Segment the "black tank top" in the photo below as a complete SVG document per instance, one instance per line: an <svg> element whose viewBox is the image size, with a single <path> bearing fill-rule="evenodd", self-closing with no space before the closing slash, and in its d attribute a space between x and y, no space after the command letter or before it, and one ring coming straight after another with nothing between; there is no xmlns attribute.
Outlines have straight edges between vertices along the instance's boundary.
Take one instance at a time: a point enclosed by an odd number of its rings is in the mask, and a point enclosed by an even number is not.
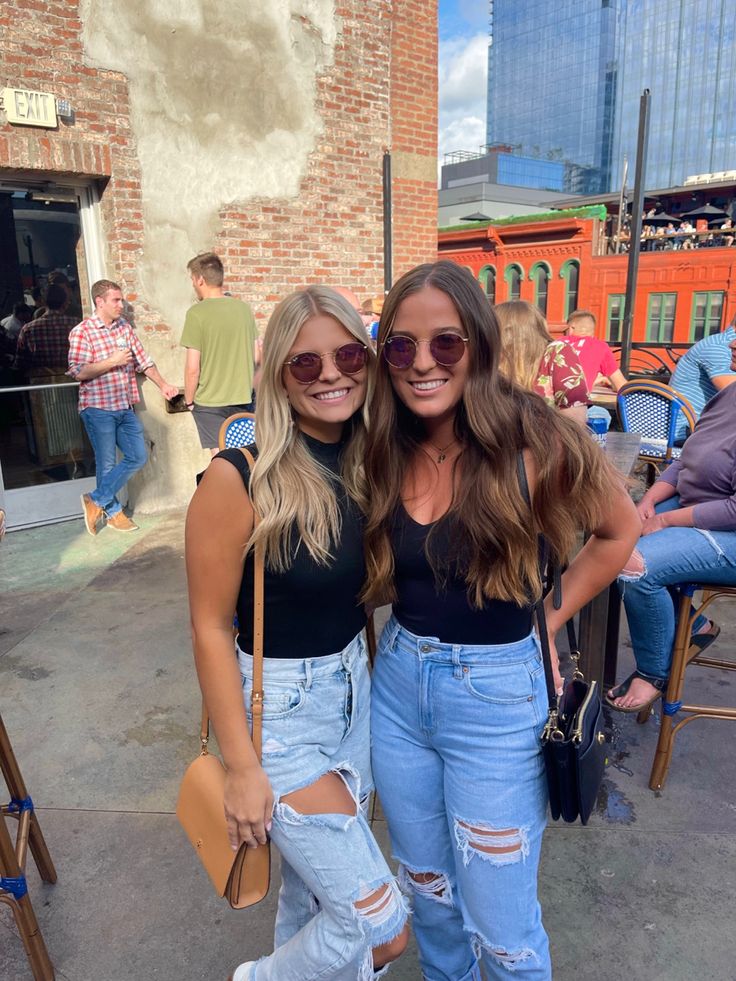
<svg viewBox="0 0 736 981"><path fill-rule="evenodd" d="M313 561L294 528L292 566L282 574L265 569L264 656L268 658L314 658L342 651L366 624L365 611L358 598L366 577L363 544L363 520L358 507L345 492L339 479L339 459L343 444L325 444L303 434L304 440L312 456L335 475L335 488L342 521L341 541L333 548L334 558L330 566L319 565ZM253 551L246 558L237 606L239 630L238 644L243 651L251 653L253 640ZM250 472L245 456L237 449L227 449L218 454L238 469L247 489ZM251 453L256 456L256 446L249 446Z"/></svg>
<svg viewBox="0 0 736 981"><path fill-rule="evenodd" d="M422 525L413 520L401 504L395 514L392 532L397 598L393 610L398 622L406 629L419 636L436 637L443 643L486 645L513 643L530 635L532 624L532 608L501 600L489 600L480 610L470 605L466 581L459 572L457 559L453 557L451 520ZM427 537L436 524L431 544L432 555L437 557L440 567L448 570L445 581L438 587L434 572L427 559L425 549Z"/></svg>

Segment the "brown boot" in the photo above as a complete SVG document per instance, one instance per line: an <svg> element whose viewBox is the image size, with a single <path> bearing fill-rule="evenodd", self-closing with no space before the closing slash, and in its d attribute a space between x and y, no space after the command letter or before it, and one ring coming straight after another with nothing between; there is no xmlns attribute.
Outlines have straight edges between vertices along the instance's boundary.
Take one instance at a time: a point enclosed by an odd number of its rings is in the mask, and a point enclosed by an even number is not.
<svg viewBox="0 0 736 981"><path fill-rule="evenodd" d="M90 535L96 536L97 532L97 525L103 514L103 509L94 502L88 494L81 494L81 500L86 528Z"/></svg>
<svg viewBox="0 0 736 981"><path fill-rule="evenodd" d="M107 517L107 527L111 528L118 531L130 532L139 530L139 527L121 510L111 517Z"/></svg>

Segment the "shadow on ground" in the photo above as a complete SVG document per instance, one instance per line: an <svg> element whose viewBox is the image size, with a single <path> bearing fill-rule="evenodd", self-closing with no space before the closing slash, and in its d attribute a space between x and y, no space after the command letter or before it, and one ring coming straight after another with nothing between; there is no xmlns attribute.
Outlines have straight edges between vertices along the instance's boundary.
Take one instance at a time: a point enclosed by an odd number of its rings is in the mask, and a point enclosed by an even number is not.
<svg viewBox="0 0 736 981"><path fill-rule="evenodd" d="M89 538L80 522L10 534L0 549L0 709L37 808L60 878L55 886L45 886L29 866L30 893L60 981L224 981L235 964L270 950L276 890L256 909L233 912L216 899L172 813L182 770L197 751L198 697L191 655L183 562L183 512L146 520L139 535ZM736 771L726 722L702 721L687 727L679 740L667 786L657 795L646 788L660 719L657 712L644 727L631 716L612 717L609 764L596 811L588 827L551 825L545 838L540 888L546 925L551 937L556 981L733 981L733 870L736 865ZM0 980L32 978L8 908L0 907ZM698 669L691 682L692 697L736 703L734 684ZM723 603L715 614L723 628L719 645L727 653L736 627L736 607ZM397 981L421 981L413 946L390 974ZM631 652L622 630L621 677L631 669ZM379 819L375 826L381 844L388 852L386 825Z"/></svg>

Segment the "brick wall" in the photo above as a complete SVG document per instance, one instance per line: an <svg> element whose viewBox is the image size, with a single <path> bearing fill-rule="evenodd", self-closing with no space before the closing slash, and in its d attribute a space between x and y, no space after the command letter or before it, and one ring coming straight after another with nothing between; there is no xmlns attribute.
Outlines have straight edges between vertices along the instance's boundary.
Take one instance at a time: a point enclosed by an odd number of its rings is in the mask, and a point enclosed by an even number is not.
<svg viewBox="0 0 736 981"><path fill-rule="evenodd" d="M424 0L400 0L394 6L390 74L391 98L391 144L393 159L393 210L394 256L393 269L395 278L420 262L432 261L436 258L437 236L437 76L438 40L435 4Z"/></svg>
<svg viewBox="0 0 736 981"><path fill-rule="evenodd" d="M385 147L393 153L394 271L397 276L417 262L432 260L436 249L436 102L437 16L435 0L342 0L335 11L341 26L333 65L317 81L317 103L324 127L297 197L290 200L258 199L222 208L219 238L211 244L225 257L229 288L253 303L261 324L280 295L306 282L325 281L350 286L363 298L383 291L382 158ZM78 4L72 0L5 0L0 11L3 45L0 84L45 91L69 100L76 111L73 126L61 122L57 131L0 124L0 176L45 174L99 179L108 275L119 279L136 306L139 329L167 333L167 311L150 308L138 276L144 217L139 166L129 112L129 94L125 75L85 66ZM180 325L174 325L173 344Z"/></svg>
<svg viewBox="0 0 736 981"><path fill-rule="evenodd" d="M50 130L10 126L0 113L0 180L86 178L98 181L106 275L119 281L134 306L137 329L168 381L182 383L184 356L178 342L191 291L185 269L190 243L217 250L225 260L227 288L253 305L261 329L277 300L296 287L318 281L351 287L362 300L381 293L384 285L382 175L383 152L389 148L393 156L394 276L419 262L433 260L436 250L437 0L335 0L336 41L322 59L331 41L302 19L303 48L288 55L319 66L309 83L318 122L306 135L293 194L287 198L234 195L230 204L215 196L214 212L203 225L197 192L177 170L171 152L161 165L146 139L161 121L163 142L200 139L184 113L165 116L156 101L161 92L146 91L145 129L141 123L137 67L132 60L128 73L106 69L112 56L84 50L78 0L6 0L0 7L0 86L23 87L67 99L75 111L75 122ZM129 484L130 499L138 509L152 511L186 503L194 487L192 475L206 464L190 415L166 415L158 389L146 382L139 411L149 445L149 463ZM275 57L255 79L256 92L240 90L237 66L228 74L235 79L201 108L227 112L227 100L239 99L248 119L250 98L256 111L273 102L293 108ZM104 40L113 44L114 57L135 51L135 17L151 14L143 4L119 8L128 18L126 40L117 40L114 10L106 0L93 0L84 7L106 13ZM186 60L172 58L157 85L186 91L197 113L199 91L175 72ZM209 177L219 192L217 146L207 143ZM164 44L169 33L165 0L154 11ZM174 200L157 209L149 194L162 183ZM248 133L242 135L244 161L253 167ZM314 0L323 19L330 14L327 0ZM257 9L248 8L256 32L260 27ZM193 13L206 11L204 1L191 4ZM268 100L270 84L281 100ZM87 25L99 31L100 18ZM179 232L175 250L170 235Z"/></svg>

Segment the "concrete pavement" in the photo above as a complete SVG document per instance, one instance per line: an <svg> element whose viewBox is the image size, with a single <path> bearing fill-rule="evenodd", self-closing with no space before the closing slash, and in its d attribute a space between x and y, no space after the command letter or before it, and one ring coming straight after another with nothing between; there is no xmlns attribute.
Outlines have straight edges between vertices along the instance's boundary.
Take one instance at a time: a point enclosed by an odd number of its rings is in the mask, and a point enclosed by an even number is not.
<svg viewBox="0 0 736 981"><path fill-rule="evenodd" d="M93 540L79 521L9 535L0 547L0 707L59 874L56 886L43 885L29 863L29 889L59 981L223 981L236 963L270 950L276 888L259 908L234 913L214 896L172 813L182 770L197 751L198 697L189 641L183 562L183 512L140 519L141 532L129 536L106 530ZM633 717L616 715L607 775L596 813L587 827L552 825L546 834L541 874L541 896L558 981L691 981L735 981L732 899L736 877L736 766L727 722L699 721L682 732L666 789L655 795L647 787L658 719L640 728ZM32 978L8 908L0 906L0 981ZM692 671L691 692L736 705L735 681L699 669ZM724 603L715 613L723 628L717 648L728 654L736 631L736 607ZM397 981L421 981L413 946L390 974ZM632 655L623 637L620 675L629 670ZM386 826L379 819L376 830L382 845L387 848Z"/></svg>

